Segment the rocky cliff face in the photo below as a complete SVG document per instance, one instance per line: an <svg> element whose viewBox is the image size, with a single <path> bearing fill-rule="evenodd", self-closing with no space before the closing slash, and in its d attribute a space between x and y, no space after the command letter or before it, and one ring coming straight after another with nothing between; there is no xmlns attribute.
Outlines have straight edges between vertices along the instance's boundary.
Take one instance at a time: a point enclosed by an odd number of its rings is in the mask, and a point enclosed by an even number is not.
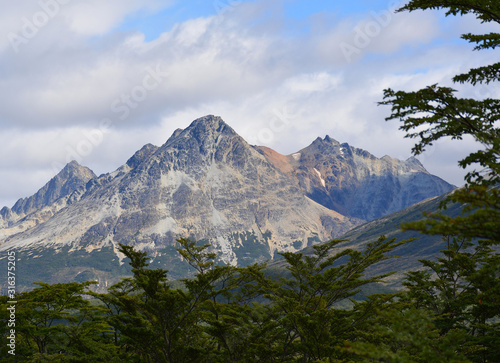
<svg viewBox="0 0 500 363"><path fill-rule="evenodd" d="M301 188L308 197L320 204L344 215L365 220L371 220L402 209L428 198L443 194L455 188L443 180L428 173L419 161L412 157L405 161L399 160L386 156L379 159L364 150L352 147L346 143L342 144L326 135L324 139L318 138L309 146L292 155L284 156L266 148L260 147L256 148L274 165L282 171L296 179Z"/></svg>
<svg viewBox="0 0 500 363"><path fill-rule="evenodd" d="M176 252L176 238L189 237L211 245L222 263L244 265L273 258L276 252L298 250L315 243L336 237L369 218L390 211L420 198L440 194L447 184L438 178L430 176L416 159L402 162L386 157L378 159L366 152L337 142L330 138L318 139L310 146L293 155L284 156L266 148L250 146L217 116L207 116L194 121L186 130L177 130L161 148L147 144L116 171L98 178L89 170L73 162L34 196L20 201L11 210L3 209L1 218L4 228L0 229L0 250L17 249L26 266L25 273L42 273L38 280L53 282L76 279L98 279L103 288L124 274L122 257L117 251L118 243L133 245L153 256L153 264L170 270L173 278L184 277L188 271Z"/></svg>
<svg viewBox="0 0 500 363"><path fill-rule="evenodd" d="M19 199L12 208L5 207L0 210L0 237L7 235L21 232L50 219L53 215L66 206L73 193L84 187L89 180L96 178L96 176L89 168L79 165L75 160L67 164L62 170L34 195L30 197Z"/></svg>

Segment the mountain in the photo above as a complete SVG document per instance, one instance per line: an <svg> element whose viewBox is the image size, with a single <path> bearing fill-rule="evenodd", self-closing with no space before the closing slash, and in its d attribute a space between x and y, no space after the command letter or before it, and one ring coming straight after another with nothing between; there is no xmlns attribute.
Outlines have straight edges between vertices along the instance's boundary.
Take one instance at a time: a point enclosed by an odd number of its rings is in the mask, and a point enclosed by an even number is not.
<svg viewBox="0 0 500 363"><path fill-rule="evenodd" d="M364 220L372 220L402 209L428 198L443 194L453 189L451 185L439 178L428 173L419 161L414 156L403 162L385 155L379 159L364 150L352 147L346 143L341 144L327 135L324 139L318 138L309 146L292 155L283 156L268 148L260 147L259 150L281 171L294 177L298 182L301 188L309 198L326 207L344 215Z"/></svg>
<svg viewBox="0 0 500 363"><path fill-rule="evenodd" d="M401 230L401 224L422 220L429 213L438 211L440 205L449 194L440 196L427 199L404 209L366 223L359 225L340 237L346 241L340 244L335 252L339 252L346 248L350 248L361 251L365 248L368 243L373 242L383 235L389 238L394 238L398 241L414 239L413 240L396 248L391 254L394 258L382 261L370 267L366 272L368 277L391 272L397 272L384 280L388 281L385 287L399 289L406 273L423 268L420 260L425 259L433 260L440 255L440 251L446 248L446 243L440 235L431 235L423 234L417 231ZM275 260L267 266L274 274L286 275L286 267L283 260ZM462 206L456 203L449 203L446 209L441 211L444 214L453 217L459 216L462 212ZM312 247L308 247L299 252L311 256L314 252Z"/></svg>
<svg viewBox="0 0 500 363"><path fill-rule="evenodd" d="M422 165L413 159L403 162L385 157L379 160L366 152L337 142L330 138L318 139L310 146L295 154L283 156L270 149L250 145L219 117L206 116L194 121L185 130L177 129L162 147L147 144L114 172L97 177L88 169L72 162L43 188L32 197L18 201L12 209L3 208L0 220L0 250L15 249L23 271L18 280L20 285L36 280L51 282L96 279L102 289L129 273L121 255L117 250L118 243L133 245L153 256L152 265L167 268L171 278L185 277L189 270L176 251L176 238L187 237L209 244L221 263L243 265L272 259L277 251L297 251L306 247L341 235L369 218L406 204L450 190L452 186L426 172ZM388 195L392 198L387 202L383 197Z"/></svg>
<svg viewBox="0 0 500 363"><path fill-rule="evenodd" d="M0 210L0 237L26 230L46 221L69 203L71 195L79 189L84 187L89 180L96 178L96 176L89 168L79 165L75 160L68 164L53 178L35 194L28 198L19 199L12 208L5 207Z"/></svg>

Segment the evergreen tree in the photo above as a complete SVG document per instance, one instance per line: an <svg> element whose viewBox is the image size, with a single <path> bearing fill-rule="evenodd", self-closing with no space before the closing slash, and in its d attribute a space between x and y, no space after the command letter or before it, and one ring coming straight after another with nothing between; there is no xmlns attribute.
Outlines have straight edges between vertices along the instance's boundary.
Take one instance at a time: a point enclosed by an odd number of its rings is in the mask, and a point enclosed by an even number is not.
<svg viewBox="0 0 500 363"><path fill-rule="evenodd" d="M387 253L407 241L397 242L393 239L388 240L383 236L376 241L368 244L363 252L347 249L337 252L338 245L343 240L337 240L314 246L314 255L310 256L299 253L282 253L288 265L290 278L281 277L274 279L265 275L263 271L254 271L258 289L270 303L261 305L268 322L259 331L260 338L257 342L259 349L255 349L258 360L301 362L340 361L351 359L352 355L342 348L347 344L358 339L360 331L368 331L372 329L367 322L372 318L376 308L388 303L392 298L391 294L379 299L372 299L361 303L351 299L362 287L372 283L383 281L391 273L365 278L365 271L374 264L388 258ZM335 305L346 300L353 304L352 309L340 308Z"/></svg>
<svg viewBox="0 0 500 363"><path fill-rule="evenodd" d="M218 301L218 296L226 294L232 285L226 286L223 282L232 280L233 268L226 266L214 266L215 254L206 252L209 245L197 246L196 242L183 238L178 240L181 246L178 251L197 272L194 278L182 279L184 288L172 288L167 280L167 271L162 269L150 269L145 252L136 251L130 246L120 245L120 251L129 257L134 278L125 280L110 289L110 293L98 296L101 300L111 307L114 312L110 318L110 323L119 333L116 338L116 342L120 347L123 356L131 361L160 362L202 362L221 361L219 355L228 355L228 333L222 323L224 319L223 305Z"/></svg>
<svg viewBox="0 0 500 363"><path fill-rule="evenodd" d="M484 169L470 172L466 175L467 186L451 194L449 201L467 204L464 215L457 218L453 218L440 214L433 215L417 227L421 230L432 234L455 235L472 238L479 238L491 244L498 244L500 240L500 197L498 187L500 180L500 131L498 123L500 119L500 100L488 98L481 100L456 97L457 91L451 88L433 85L414 92L395 91L391 89L384 90L385 101L380 104L392 106L392 113L386 120L399 119L402 123L400 129L406 132L406 137L419 139L412 150L415 155L420 154L435 141L445 137L460 140L466 135L471 135L483 148L472 153L458 163L463 168L476 164ZM471 13L483 22L495 22L500 24L500 8L497 1L425 1L420 0L411 2L398 11L414 11L420 9L447 9L447 15L462 15ZM454 82L477 84L487 84L500 81L500 62L490 65L473 69L467 73L454 76ZM494 49L500 44L500 33L490 33L481 35L465 34L461 38L476 44L475 50Z"/></svg>
<svg viewBox="0 0 500 363"><path fill-rule="evenodd" d="M428 309L436 315L435 323L443 335L456 328L468 333L468 342L462 349L471 360L482 362L500 362L500 333L499 329L500 309L500 259L498 252L500 241L500 131L499 127L500 109L500 100L489 98L479 100L458 97L455 89L433 85L414 92L395 91L391 89L385 90L385 101L380 104L392 105L392 113L387 119L398 119L402 122L401 129L407 132L406 137L418 139L412 151L416 155L422 153L428 145L444 137L460 140L466 135L470 135L481 145L481 149L470 154L458 163L463 168L477 164L483 169L470 172L466 175L466 185L450 195L443 207L452 202L464 205L463 214L455 219L440 213L429 214L422 222L407 224L404 228L418 230L424 233L443 235L447 243L443 251L444 257L434 261L422 261L429 270L410 273L406 285L409 289L409 295L417 306ZM446 9L446 15L459 15L472 14L483 23L500 23L500 6L497 0L467 0L461 1L435 0L413 0L398 11L410 11L432 9ZM486 85L500 81L500 62L472 69L466 73L455 76L452 81L473 86L480 84ZM462 38L475 45L475 50L494 49L500 45L500 33L477 34L463 34Z"/></svg>
<svg viewBox="0 0 500 363"><path fill-rule="evenodd" d="M88 293L87 288L94 282L78 283L74 282L50 285L45 283L35 283L40 287L17 295L15 327L16 335L16 345L15 356L8 354L7 350L2 346L0 352L2 362L33 361L57 361L86 362L90 361L101 362L117 361L115 354L116 350L111 338L112 330L105 317L105 309L83 298ZM2 315L6 311L2 305Z"/></svg>

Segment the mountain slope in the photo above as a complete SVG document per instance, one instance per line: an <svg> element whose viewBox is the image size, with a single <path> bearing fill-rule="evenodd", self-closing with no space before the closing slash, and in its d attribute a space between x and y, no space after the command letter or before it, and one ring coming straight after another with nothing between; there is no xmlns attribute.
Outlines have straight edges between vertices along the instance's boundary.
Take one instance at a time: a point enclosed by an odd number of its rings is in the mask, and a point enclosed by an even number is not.
<svg viewBox="0 0 500 363"><path fill-rule="evenodd" d="M399 241L410 239L414 240L396 248L391 255L397 257L382 261L367 270L367 275L376 275L391 272L397 272L387 279L389 287L400 288L406 272L422 268L421 259L435 259L445 247L446 243L441 236L426 235L415 231L401 231L401 224L415 221L422 220L426 214L438 211L441 203L448 194L428 199L397 212L391 214L360 225L338 238L348 240L340 244L336 252L349 248L360 250L364 249L367 244L376 240L383 234L388 238L395 238ZM460 215L462 211L462 206L455 203L447 205L447 209L440 212L453 217ZM268 266L277 273L284 273L285 267L283 261L275 261ZM313 249L309 247L300 252L307 255L313 253Z"/></svg>
<svg viewBox="0 0 500 363"><path fill-rule="evenodd" d="M364 150L352 147L346 143L342 144L326 135L325 139L318 138L309 146L292 155L283 156L270 149L261 147L257 149L271 161L277 168L295 178L308 197L322 205L344 215L365 220L371 220L407 207L425 199L441 195L455 188L443 180L428 173L419 161L413 157L402 161L385 156L379 159Z"/></svg>
<svg viewBox="0 0 500 363"><path fill-rule="evenodd" d="M212 251L217 253L219 264L244 265L271 259L280 251L297 251L313 244L339 236L363 222L349 209L366 183L362 175L382 175L390 179L405 175L410 179L417 174L429 174L416 161L386 163L358 149L344 147L343 154L352 153L352 158L343 157L331 139L319 139L298 154L283 156L269 149L251 146L219 117L206 116L194 121L185 130L177 129L161 148L147 144L114 172L97 177L72 163L52 187L18 204L17 209L29 214L0 231L0 250L17 250L17 255L23 265L23 276L18 277L21 285L35 280L51 282L91 279L99 280L102 289L129 273L117 246L121 243L134 246L152 256L152 265L169 269L171 278L185 277L188 272L187 264L178 256L176 238L186 237L210 244ZM376 198L369 197L367 204L375 204L378 213L397 206L397 202L386 206ZM354 185L344 199L334 197L346 185ZM396 200L411 200L393 191ZM336 166L347 173L334 173Z"/></svg>
<svg viewBox="0 0 500 363"><path fill-rule="evenodd" d="M24 231L48 220L56 213L67 205L72 195L78 190L85 187L86 183L97 176L88 168L80 165L74 160L68 164L53 178L33 196L26 198L19 199L12 208L4 207L0 212L0 238Z"/></svg>
<svg viewBox="0 0 500 363"><path fill-rule="evenodd" d="M122 256L116 253L118 243L125 243L147 251L159 262L178 265L175 238L188 237L209 242L223 263L244 265L273 258L275 251L296 250L345 232L361 222L323 207L305 196L295 182L277 169L218 117L208 116L194 121L186 130L177 130L161 148L146 146L115 172L90 180L71 202L49 219L25 231L6 238L0 247L3 250L14 248L23 251L31 251L39 263L50 250L51 258L60 251L66 253L112 251L117 255L117 262ZM175 270L172 276L181 277L184 272ZM32 262L35 258L26 256Z"/></svg>

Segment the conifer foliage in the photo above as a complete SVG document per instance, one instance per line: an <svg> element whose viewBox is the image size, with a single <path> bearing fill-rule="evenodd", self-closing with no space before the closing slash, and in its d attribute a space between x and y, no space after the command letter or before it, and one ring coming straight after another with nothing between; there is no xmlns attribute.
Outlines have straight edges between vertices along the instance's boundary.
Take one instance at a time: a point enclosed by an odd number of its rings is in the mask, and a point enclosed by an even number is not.
<svg viewBox="0 0 500 363"><path fill-rule="evenodd" d="M392 113L387 119L397 119L402 122L401 129L407 133L406 137L418 139L412 153L417 155L423 152L427 146L444 137L460 140L466 135L470 135L481 145L481 149L470 154L458 163L462 167L474 166L480 168L466 174L466 185L450 195L442 207L446 209L446 203L459 203L464 206L462 215L454 219L439 212L432 214L422 221L408 224L403 227L429 234L442 235L445 242L443 256L436 261L422 261L427 270L410 273L405 284L408 289L408 296L416 307L427 310L435 316L434 321L441 335L454 331L465 334L466 338L461 350L470 360L480 362L500 362L500 257L498 253L500 246L500 122L500 100L491 98L480 99L460 98L457 91L451 88L432 85L414 92L385 90L385 101L380 104L392 106ZM483 23L495 23L500 26L500 3L496 0L466 0L462 1L444 0L412 0L399 11L410 11L432 9L446 9L446 15L459 15L472 14ZM492 63L455 76L452 81L472 86L497 84L500 80L500 63ZM493 50L500 45L500 33L463 34L462 38L475 45L474 50Z"/></svg>
<svg viewBox="0 0 500 363"><path fill-rule="evenodd" d="M364 271L374 264L388 258L387 254L403 243L381 237L361 252L348 249L336 253L340 241L336 240L314 247L314 255L283 253L291 277L273 277L264 271L265 265L255 265L244 268L214 265L215 254L207 252L209 245L200 246L188 239L180 239L179 253L188 261L196 272L194 277L183 280L183 287L174 288L167 282L167 270L149 268L147 254L122 244L120 249L129 259L133 275L112 286L106 294L93 293L87 289L93 283L41 284L39 288L18 295L18 319L16 356L10 356L4 346L0 351L2 361L135 362L284 362L305 361L318 362L333 359L350 359L357 354L346 348L363 335L357 333L370 331L375 311L392 304L393 294L364 301L347 300L364 286L385 279L389 274L364 278ZM353 307L349 309L334 306L341 301L350 301ZM6 296L1 303L6 304Z"/></svg>

